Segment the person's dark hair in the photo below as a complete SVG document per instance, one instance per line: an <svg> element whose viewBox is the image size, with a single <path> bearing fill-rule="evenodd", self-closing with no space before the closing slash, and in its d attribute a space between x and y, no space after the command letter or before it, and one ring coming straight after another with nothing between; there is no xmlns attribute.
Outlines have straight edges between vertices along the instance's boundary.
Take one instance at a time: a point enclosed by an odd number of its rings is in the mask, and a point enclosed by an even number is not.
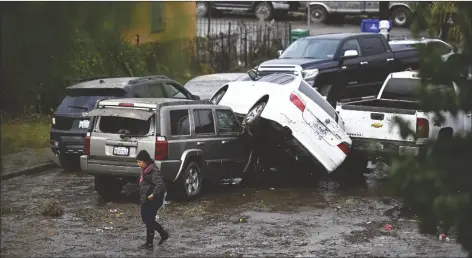
<svg viewBox="0 0 472 258"><path fill-rule="evenodd" d="M143 161L147 163L148 164L152 163L153 160L152 159L149 154L146 150L141 150L136 157L136 160Z"/></svg>

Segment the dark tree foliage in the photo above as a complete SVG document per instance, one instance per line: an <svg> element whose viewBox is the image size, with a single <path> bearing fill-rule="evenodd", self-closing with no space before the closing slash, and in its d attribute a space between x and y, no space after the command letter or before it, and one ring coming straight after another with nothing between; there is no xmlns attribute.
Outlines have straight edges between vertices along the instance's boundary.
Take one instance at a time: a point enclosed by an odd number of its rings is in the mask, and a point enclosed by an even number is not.
<svg viewBox="0 0 472 258"><path fill-rule="evenodd" d="M394 161L391 167L392 179L398 193L404 197L405 206L413 210L421 220L420 227L421 232L434 233L440 232L449 233L454 229L457 233L457 240L472 258L472 134L463 134L450 137L445 133L436 141L431 143L430 155L421 159L411 158L399 158ZM433 33L438 33L439 29L449 17L453 16L454 24L449 32L462 53L451 56L446 62L442 62L440 56L432 49L420 47L419 52L422 58L420 73L422 81L418 88L422 110L434 112L439 119L446 110L455 114L466 114L472 112L472 81L468 78L472 64L472 57L471 53L472 45L472 5L467 2L434 2L429 6L418 6L416 18L412 26L415 32L422 30L427 30ZM436 84L449 84L454 81L461 91L458 96L449 92L443 92L426 90L425 79L430 79ZM410 133L405 125L399 121L405 135Z"/></svg>

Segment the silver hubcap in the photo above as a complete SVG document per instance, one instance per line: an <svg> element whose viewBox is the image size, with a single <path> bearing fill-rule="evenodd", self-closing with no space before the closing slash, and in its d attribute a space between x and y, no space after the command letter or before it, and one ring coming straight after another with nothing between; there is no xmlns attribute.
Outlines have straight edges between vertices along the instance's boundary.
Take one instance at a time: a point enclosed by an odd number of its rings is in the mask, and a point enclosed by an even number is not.
<svg viewBox="0 0 472 258"><path fill-rule="evenodd" d="M265 103L257 106L248 113L245 120L246 124L248 124L254 121L262 112L265 106Z"/></svg>
<svg viewBox="0 0 472 258"><path fill-rule="evenodd" d="M207 8L205 4L199 3L201 4L197 4L197 14L201 16L205 15L207 10Z"/></svg>
<svg viewBox="0 0 472 258"><path fill-rule="evenodd" d="M394 19L396 24L399 25L403 25L406 21L407 18L405 13L400 13L396 15Z"/></svg>
<svg viewBox="0 0 472 258"><path fill-rule="evenodd" d="M268 19L269 15L270 15L270 11L268 7L264 6L262 6L258 8L257 13L258 18L265 20Z"/></svg>
<svg viewBox="0 0 472 258"><path fill-rule="evenodd" d="M191 168L189 171L188 175L185 182L185 187L188 195L194 195L197 191L199 187L200 181L199 183L199 178L197 170L195 168Z"/></svg>
<svg viewBox="0 0 472 258"><path fill-rule="evenodd" d="M314 21L319 21L323 19L323 15L321 11L319 10L313 10L311 13L311 20Z"/></svg>

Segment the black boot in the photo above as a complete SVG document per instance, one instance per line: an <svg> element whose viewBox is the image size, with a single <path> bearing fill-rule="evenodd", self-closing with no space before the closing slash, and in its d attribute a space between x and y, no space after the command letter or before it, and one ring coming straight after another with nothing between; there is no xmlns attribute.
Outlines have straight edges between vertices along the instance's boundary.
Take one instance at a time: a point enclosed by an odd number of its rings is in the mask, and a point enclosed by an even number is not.
<svg viewBox="0 0 472 258"><path fill-rule="evenodd" d="M140 247L144 248L151 248L153 247L154 231L150 230L147 230L146 238L146 242Z"/></svg>
<svg viewBox="0 0 472 258"><path fill-rule="evenodd" d="M159 233L160 237L159 245L162 245L169 237L169 235L167 231L163 229L163 228L159 223L155 222L155 230Z"/></svg>

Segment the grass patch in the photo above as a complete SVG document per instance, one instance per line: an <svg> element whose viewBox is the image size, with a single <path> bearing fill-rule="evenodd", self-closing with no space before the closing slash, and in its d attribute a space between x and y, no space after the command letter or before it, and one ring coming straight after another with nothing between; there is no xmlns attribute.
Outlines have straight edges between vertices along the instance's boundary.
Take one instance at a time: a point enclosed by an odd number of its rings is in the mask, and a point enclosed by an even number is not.
<svg viewBox="0 0 472 258"><path fill-rule="evenodd" d="M46 116L40 118L18 119L7 121L2 124L2 148L3 152L2 155L12 154L20 151L26 148L32 148L37 149L44 148L49 146L50 124L50 118Z"/></svg>

